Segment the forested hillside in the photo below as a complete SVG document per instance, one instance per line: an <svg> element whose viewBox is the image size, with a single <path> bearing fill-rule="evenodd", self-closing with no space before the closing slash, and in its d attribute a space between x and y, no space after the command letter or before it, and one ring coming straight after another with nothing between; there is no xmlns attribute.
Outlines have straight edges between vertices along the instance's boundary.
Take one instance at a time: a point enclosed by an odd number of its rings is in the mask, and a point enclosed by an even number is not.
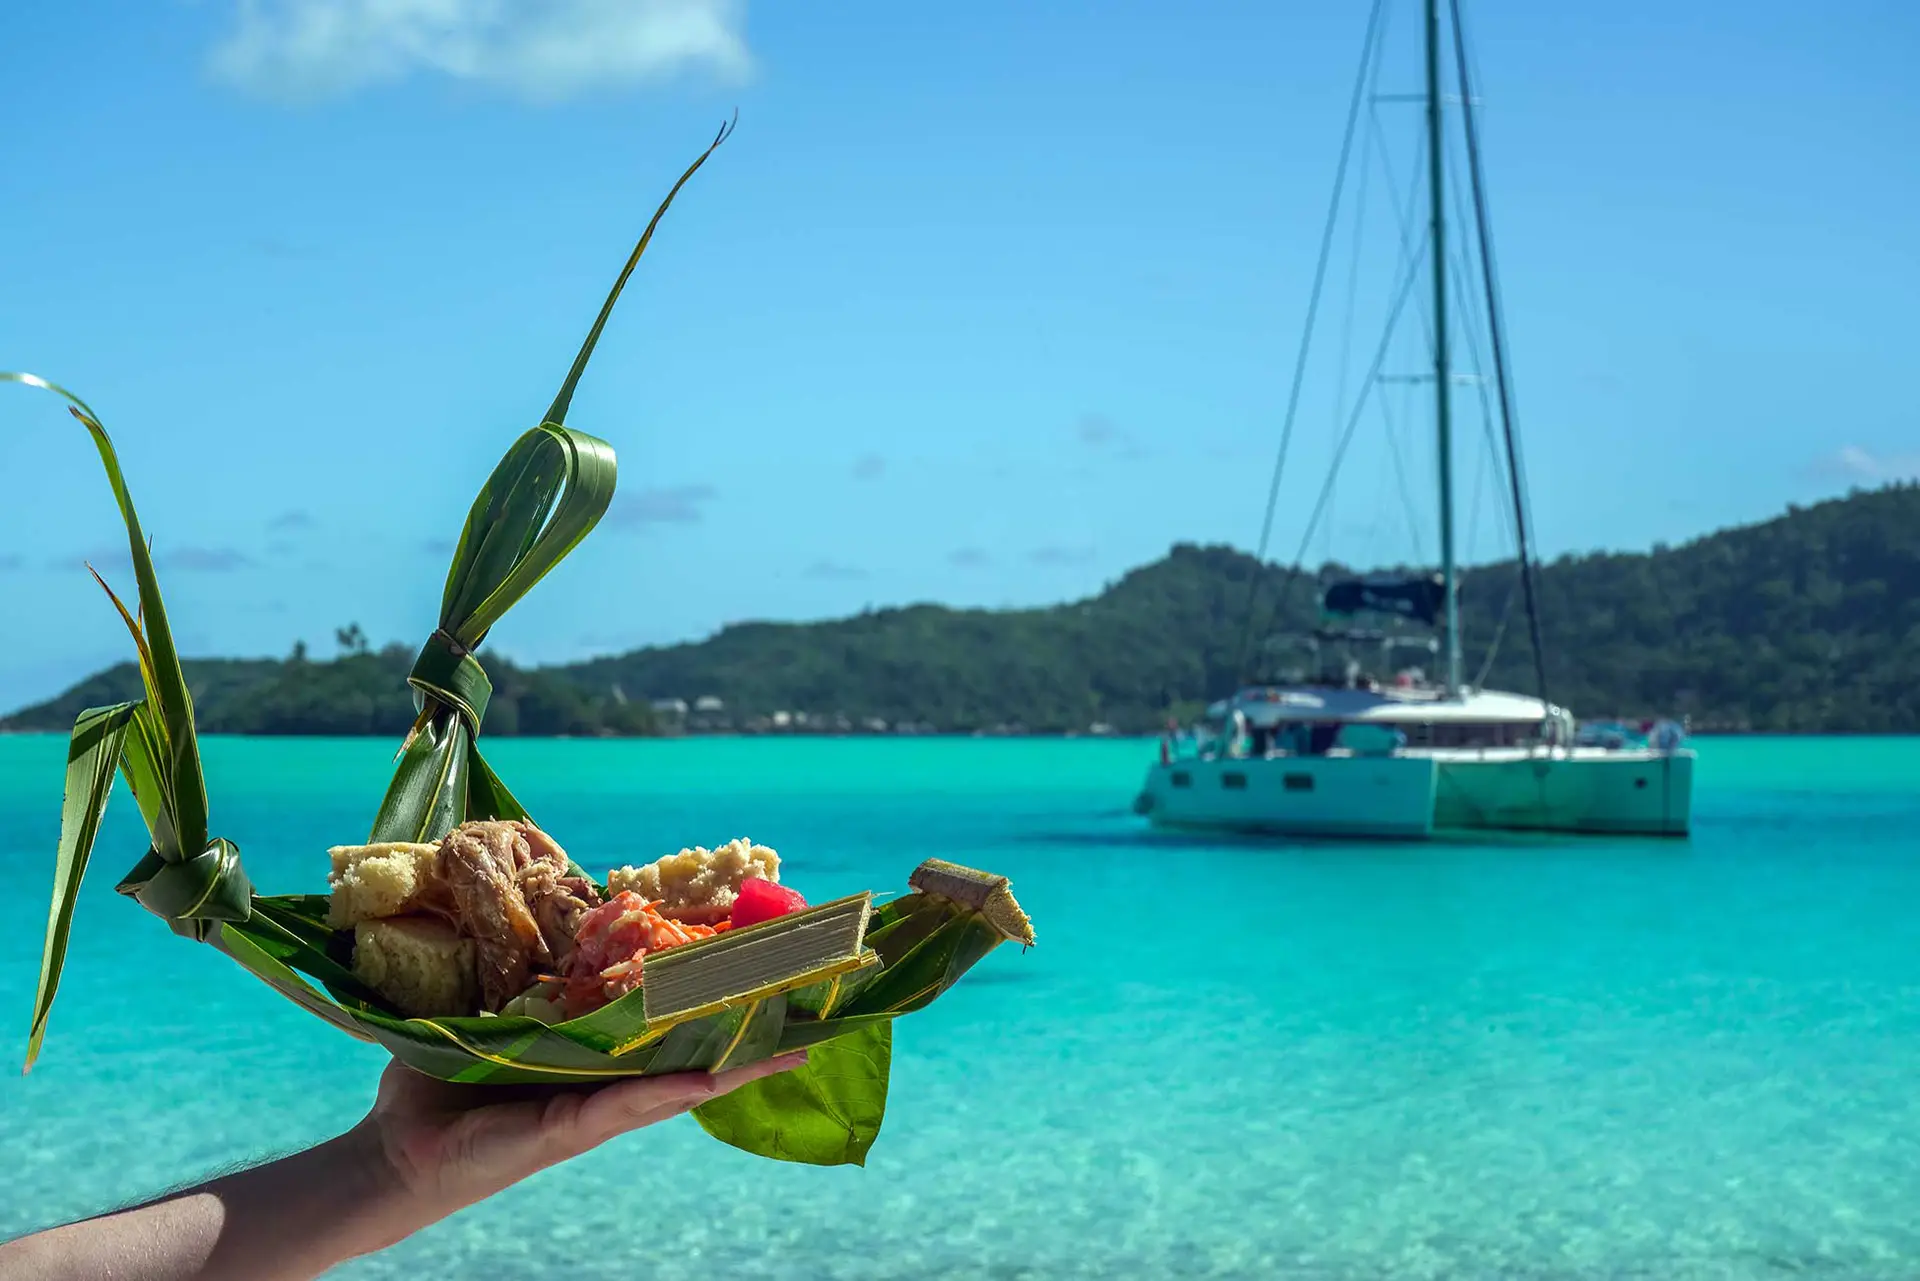
<svg viewBox="0 0 1920 1281"><path fill-rule="evenodd" d="M1261 633L1312 626L1316 577L1296 581L1232 548L1181 546L1081 601L1026 611L983 611L919 604L820 623L741 623L700 642L652 648L569 666L525 670L490 661L496 692L485 730L491 734L634 734L674 728L648 713L652 700L716 698L725 706L691 718L696 729L767 729L776 713L805 714L807 728L906 726L952 732L1012 728L1038 732L1083 731L1096 722L1139 731L1231 689L1242 649L1251 576L1261 573ZM1863 732L1920 731L1920 485L1899 485L1827 502L1652 553L1567 556L1541 567L1538 578L1550 697L1586 717L1688 713L1699 729ZM202 660L186 665L204 730L231 733L402 734L413 714L404 679L411 652L399 646L328 660ZM1462 615L1469 675L1478 675L1496 633L1501 635L1485 684L1528 692L1536 686L1523 611L1507 604L1518 577L1508 564L1475 568L1462 579ZM0 722L3 729L65 729L79 708L134 695L134 670L124 665Z"/></svg>

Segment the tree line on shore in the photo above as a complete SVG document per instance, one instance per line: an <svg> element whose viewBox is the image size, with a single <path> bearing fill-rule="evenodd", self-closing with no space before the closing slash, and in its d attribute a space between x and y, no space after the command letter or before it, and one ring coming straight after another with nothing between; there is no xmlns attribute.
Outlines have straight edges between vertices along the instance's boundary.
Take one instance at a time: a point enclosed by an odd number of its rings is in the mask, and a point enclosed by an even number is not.
<svg viewBox="0 0 1920 1281"><path fill-rule="evenodd" d="M1144 732L1194 712L1250 674L1248 638L1308 631L1318 622L1318 584L1344 571L1336 565L1297 575L1228 547L1181 545L1085 599L1045 608L995 611L912 604L819 623L738 623L706 639L565 665L526 667L482 655L495 688L484 729L490 735L639 735L678 732ZM1912 732L1920 729L1920 485L1897 483L1651 552L1567 555L1537 569L1548 696L1586 718L1688 715L1695 729L1734 732ZM336 656L316 660L302 644L284 659L198 659L185 663L201 729L208 733L402 736L415 716L405 679L414 651L401 643L374 650L356 625L336 633ZM1461 615L1468 673L1488 687L1535 693L1536 674L1512 562L1470 568L1461 579ZM79 709L137 696L138 674L129 663L93 675L57 697L0 719L0 731L67 730Z"/></svg>

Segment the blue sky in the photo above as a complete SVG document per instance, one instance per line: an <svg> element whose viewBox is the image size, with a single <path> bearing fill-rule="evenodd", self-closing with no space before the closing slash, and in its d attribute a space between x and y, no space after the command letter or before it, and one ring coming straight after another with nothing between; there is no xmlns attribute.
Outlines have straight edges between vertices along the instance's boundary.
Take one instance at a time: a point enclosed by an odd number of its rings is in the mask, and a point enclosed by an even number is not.
<svg viewBox="0 0 1920 1281"><path fill-rule="evenodd" d="M682 195L611 325L569 419L619 448L622 493L603 528L494 633L498 650L553 661L696 636L745 617L808 618L921 599L998 606L1082 595L1178 541L1254 541L1366 9L1361 3L721 3L710 0L74 0L13 13L0 64L9 158L0 175L0 364L62 380L92 401L116 436L163 569L176 629L189 653L275 654L356 620L376 642L420 639L432 626L450 538L497 455L545 409L618 263L665 188L736 106L740 132ZM1907 366L1920 271L1910 219L1920 199L1920 9L1894 3L1620 2L1576 7L1482 0L1470 6L1502 273L1538 535L1548 553L1674 540L1920 470ZM51 400L14 389L0 397L0 708L33 700L126 651L112 616L78 563L116 543L112 505L83 438ZM1385 488L1379 441L1354 446L1320 550L1360 563L1420 552ZM1273 550L1289 558L1334 444L1332 393L1306 399ZM1486 515L1467 550L1491 556L1501 543ZM1382 107L1396 147L1418 122Z"/></svg>

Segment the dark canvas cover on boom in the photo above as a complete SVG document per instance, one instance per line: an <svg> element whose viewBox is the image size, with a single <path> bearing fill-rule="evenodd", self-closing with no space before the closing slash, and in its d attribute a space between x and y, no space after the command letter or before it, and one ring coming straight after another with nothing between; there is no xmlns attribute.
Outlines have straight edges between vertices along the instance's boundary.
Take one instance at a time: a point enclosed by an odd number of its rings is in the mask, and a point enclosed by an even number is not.
<svg viewBox="0 0 1920 1281"><path fill-rule="evenodd" d="M1322 602L1323 609L1327 614L1352 615L1363 611L1390 614L1433 626L1444 611L1445 591L1441 575L1409 577L1352 579L1333 582L1325 589Z"/></svg>

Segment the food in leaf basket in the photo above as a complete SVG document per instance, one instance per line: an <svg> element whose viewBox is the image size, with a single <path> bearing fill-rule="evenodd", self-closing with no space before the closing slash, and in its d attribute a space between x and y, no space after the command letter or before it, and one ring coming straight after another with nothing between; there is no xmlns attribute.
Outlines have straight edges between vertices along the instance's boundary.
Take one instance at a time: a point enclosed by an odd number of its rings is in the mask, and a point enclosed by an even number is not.
<svg viewBox="0 0 1920 1281"><path fill-rule="evenodd" d="M432 1076L463 1083L586 1085L619 1077L730 1068L806 1047L805 1066L754 1082L694 1109L699 1124L722 1141L760 1156L816 1164L863 1163L885 1113L893 1019L929 1004L1004 940L1030 946L1034 935L1005 878L929 859L907 877L910 892L877 904L867 891L814 905L777 882L778 856L746 841L680 853L594 881L534 821L478 750L491 683L475 654L494 624L593 529L613 498L616 464L608 443L563 425L575 389L616 301L675 195L726 137L730 125L676 183L632 251L542 422L513 443L472 503L445 585L440 617L408 676L418 714L364 845L333 848L328 894L260 895L247 877L235 842L212 834L193 711L148 545L111 440L96 414L74 395L30 373L0 378L57 393L91 436L119 506L139 595L135 610L107 591L135 644L144 697L80 713L71 736L52 899L26 1065L38 1057L64 963L77 896L116 776L125 777L152 843L117 887L183 935L215 946L302 1008Z"/></svg>
<svg viewBox="0 0 1920 1281"><path fill-rule="evenodd" d="M331 849L329 924L354 930L353 972L398 1009L416 1018L506 1012L557 1022L588 1013L644 986L644 957L806 908L805 898L778 884L779 858L773 850L738 839L716 849L690 848L641 867L622 867L609 876L607 890L572 870L572 862L553 839L526 820L481 820L461 824L435 845L388 843Z"/></svg>

